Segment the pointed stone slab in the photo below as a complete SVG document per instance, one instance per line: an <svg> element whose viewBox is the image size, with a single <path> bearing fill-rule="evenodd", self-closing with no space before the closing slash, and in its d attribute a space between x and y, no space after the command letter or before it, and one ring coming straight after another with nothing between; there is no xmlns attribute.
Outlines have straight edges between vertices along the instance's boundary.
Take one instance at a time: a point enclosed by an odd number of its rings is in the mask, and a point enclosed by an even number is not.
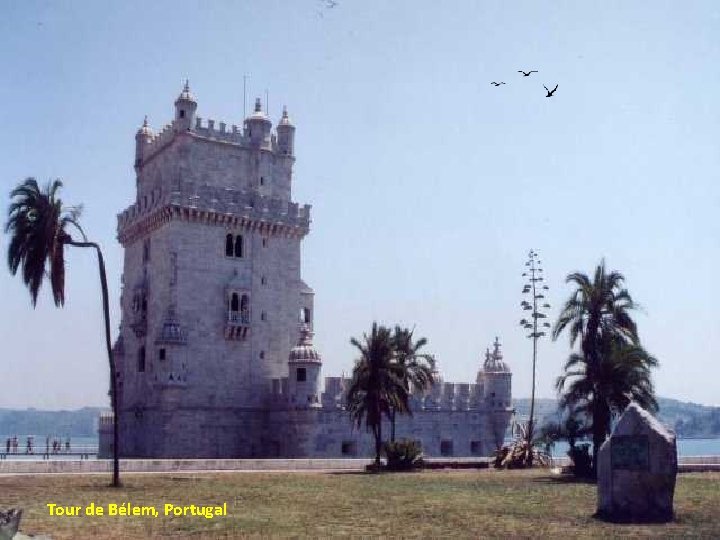
<svg viewBox="0 0 720 540"><path fill-rule="evenodd" d="M660 522L673 520L673 500L677 469L677 452L675 435L635 402L631 402L622 414L611 436L601 447L598 454L597 515L608 520L635 522Z"/></svg>
<svg viewBox="0 0 720 540"><path fill-rule="evenodd" d="M19 525L22 515L22 509L11 508L10 510L4 511L0 510L0 540L11 540L15 535L19 527Z"/></svg>

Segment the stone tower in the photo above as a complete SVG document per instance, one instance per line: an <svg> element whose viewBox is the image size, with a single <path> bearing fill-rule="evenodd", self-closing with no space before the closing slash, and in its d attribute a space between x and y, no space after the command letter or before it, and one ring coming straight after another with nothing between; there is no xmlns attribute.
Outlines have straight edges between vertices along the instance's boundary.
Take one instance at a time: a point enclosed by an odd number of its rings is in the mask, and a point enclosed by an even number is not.
<svg viewBox="0 0 720 540"><path fill-rule="evenodd" d="M493 353L486 349L486 354L483 369L479 372L476 380L478 387L482 387L482 394L488 414L489 427L491 428L492 438L496 448L502 446L505 433L512 413L511 400L511 384L512 374L509 367L503 360L503 356L501 352L499 340L496 336L493 346Z"/></svg>
<svg viewBox="0 0 720 540"><path fill-rule="evenodd" d="M145 122L136 135L136 202L118 215L118 238L124 249L120 334L114 349L118 366L121 455L156 457L248 457L260 454L266 418L263 413L272 392L272 380L288 377L288 356L298 341L298 324L304 324L309 336L313 325L313 292L301 279L301 241L309 231L310 205L300 206L291 199L295 130L285 109L275 134L259 100L241 128L197 117L197 103L187 83L175 102L174 121L156 134Z"/></svg>

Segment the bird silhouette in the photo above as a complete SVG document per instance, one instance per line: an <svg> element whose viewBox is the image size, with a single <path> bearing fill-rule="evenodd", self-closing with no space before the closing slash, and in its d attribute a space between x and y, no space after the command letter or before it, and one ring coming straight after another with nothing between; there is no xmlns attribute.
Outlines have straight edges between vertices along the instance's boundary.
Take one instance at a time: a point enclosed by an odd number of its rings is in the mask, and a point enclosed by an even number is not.
<svg viewBox="0 0 720 540"><path fill-rule="evenodd" d="M491 84L497 87L501 85L507 84L503 82L491 82Z"/></svg>
<svg viewBox="0 0 720 540"><path fill-rule="evenodd" d="M521 70L518 70L518 72L523 74L523 76L527 77L531 75L532 73L536 73L539 71L535 70L530 71L526 72Z"/></svg>
<svg viewBox="0 0 720 540"><path fill-rule="evenodd" d="M544 85L543 85L547 93L546 97L553 97L553 95L557 89L558 88L558 84L556 84L555 88L551 91Z"/></svg>

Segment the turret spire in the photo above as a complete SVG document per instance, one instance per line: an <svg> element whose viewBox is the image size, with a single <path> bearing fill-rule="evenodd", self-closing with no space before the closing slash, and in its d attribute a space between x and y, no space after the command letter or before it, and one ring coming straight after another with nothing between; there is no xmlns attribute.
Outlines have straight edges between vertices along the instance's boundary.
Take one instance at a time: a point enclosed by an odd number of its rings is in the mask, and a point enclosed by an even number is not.
<svg viewBox="0 0 720 540"><path fill-rule="evenodd" d="M498 361L502 360L502 354L500 351L500 346L499 339L496 335L494 343L493 359L494 357L495 361Z"/></svg>

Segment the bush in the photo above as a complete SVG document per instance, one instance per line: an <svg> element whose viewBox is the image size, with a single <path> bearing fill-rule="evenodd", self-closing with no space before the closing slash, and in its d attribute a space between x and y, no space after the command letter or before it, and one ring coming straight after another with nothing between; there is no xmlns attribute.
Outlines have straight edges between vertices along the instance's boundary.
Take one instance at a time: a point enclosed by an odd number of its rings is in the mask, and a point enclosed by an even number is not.
<svg viewBox="0 0 720 540"><path fill-rule="evenodd" d="M502 446L504 447L498 448L495 452L493 462L493 467L499 469L504 468L504 464L505 460L510 452L510 449L506 446Z"/></svg>
<svg viewBox="0 0 720 540"><path fill-rule="evenodd" d="M572 446L568 452L568 455L572 462L571 470L577 477L588 477L592 476L592 461L589 450L590 445L586 443L575 446Z"/></svg>
<svg viewBox="0 0 720 540"><path fill-rule="evenodd" d="M421 445L416 441L403 439L398 441L385 443L384 448L384 452L387 458L387 469L395 471L410 470L422 467L423 462Z"/></svg>
<svg viewBox="0 0 720 540"><path fill-rule="evenodd" d="M525 440L518 439L509 446L505 446L497 450L494 457L494 468L500 468L511 469L526 468L529 462L529 458L532 457L532 465L546 467L550 465L550 457L548 453L542 451L534 446L528 444Z"/></svg>

